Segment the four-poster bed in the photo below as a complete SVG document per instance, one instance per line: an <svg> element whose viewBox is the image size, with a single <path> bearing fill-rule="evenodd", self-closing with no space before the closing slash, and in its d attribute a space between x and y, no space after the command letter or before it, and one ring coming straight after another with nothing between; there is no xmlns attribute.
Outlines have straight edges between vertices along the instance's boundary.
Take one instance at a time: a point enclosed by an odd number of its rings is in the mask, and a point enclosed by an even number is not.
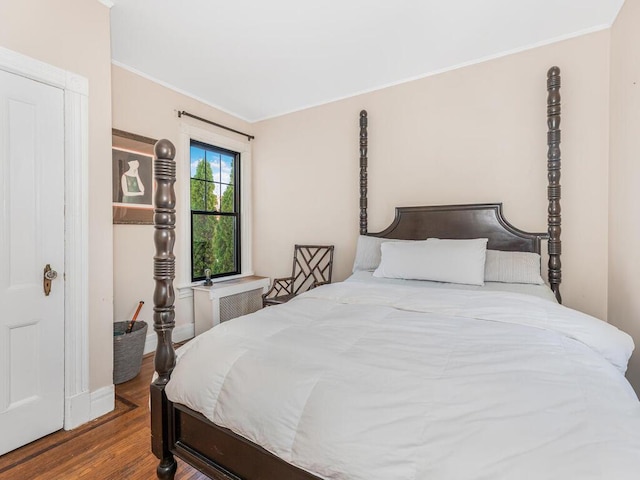
<svg viewBox="0 0 640 480"><path fill-rule="evenodd" d="M513 329L523 329L535 340L529 348L536 351L542 338L552 358L565 347L569 355L588 359L594 371L626 368L627 338L604 323L569 312L570 321L584 322L597 333L570 333L581 340L575 347L565 336L551 339L549 331L569 329L560 300L560 80L557 66L548 71L548 233L528 233L515 228L503 218L500 204L484 204L397 208L395 221L381 233L367 232L367 114L360 113L360 235L381 240L383 263L385 259L384 239L487 239L487 249L539 255L541 240L548 240L550 298L524 300L534 313L523 322L491 317L486 311L470 310L493 298L520 299L519 294L471 290L423 289L422 282L401 279L408 287L392 284L397 280L368 278L318 288L292 301L225 324L185 345L178 364L170 336L174 325L174 277L175 175L174 148L168 140L157 143L154 278L154 327L159 337L154 364L158 375L151 386L152 451L161 460L156 473L160 479L173 479L176 469L175 455L217 480L353 478L452 478L450 468L459 468L437 455L459 451L471 468L487 468L473 453L485 446L487 438L459 439L449 446L440 443L452 441L443 434L430 438L430 432L440 432L441 417L434 421L429 415L453 415L454 410L470 407L459 399L482 396L490 385L506 398L518 394L519 373L531 358L518 356L523 336L503 347L513 355L514 371L507 376L507 387L500 383L473 386L477 375L505 375L501 362L491 363L491 351L478 350L473 334L490 343ZM498 460L506 466L490 478L522 478L516 475L542 468L540 457L527 459L528 452L512 452ZM490 429L522 429L514 406L504 406L505 419L496 418ZM565 466L538 444L528 447L541 454L562 477ZM487 368L459 376L470 352L476 352L472 365L487 359ZM629 394L615 372L616 399ZM595 345L599 357L584 346L594 335L605 338ZM222 372L213 372L214 366L196 372L193 365L223 363ZM474 423L463 426L472 438L483 418L475 418ZM415 424L418 438L409 437L410 449L401 445ZM572 463L594 456L592 451L579 451ZM540 423L538 407L529 407L533 425ZM615 414L603 406L594 410L602 419ZM640 448L640 436L626 439L629 448ZM428 322L423 345L412 343ZM220 404L237 403L236 410L221 411ZM388 329L390 324L405 325L404 333ZM364 343L373 345L372 352L359 352ZM628 424L640 424L637 409ZM265 351L263 338L277 340ZM395 338L404 350L395 357ZM342 365L339 360L355 356L355 362ZM524 465L512 463L511 458L525 457ZM440 375L449 368L455 372L444 380ZM528 404L528 398L518 398L513 405ZM362 382L363 397L352 391ZM201 385L203 391L189 390L189 384ZM259 314L259 335L252 332ZM399 404L382 395L387 389ZM362 438L348 429L369 432ZM536 395L524 385L522 395ZM272 431L281 432L285 439L270 436ZM360 370L363 364L372 364L372 370ZM564 364L552 367L561 371L570 367ZM462 390L448 390L458 381ZM542 401L540 410L554 410ZM462 418L479 413L462 411ZM628 471L614 470L623 479ZM304 354L291 345L303 345ZM546 441L542 431L535 440ZM344 453L344 443L354 448ZM205 354L216 356L203 362ZM493 411L495 404L481 407ZM255 376L256 385L246 383ZM296 340L280 341L289 335ZM367 311L360 319L358 309ZM210 397L218 400L209 407ZM392 376L394 364L399 375Z"/></svg>

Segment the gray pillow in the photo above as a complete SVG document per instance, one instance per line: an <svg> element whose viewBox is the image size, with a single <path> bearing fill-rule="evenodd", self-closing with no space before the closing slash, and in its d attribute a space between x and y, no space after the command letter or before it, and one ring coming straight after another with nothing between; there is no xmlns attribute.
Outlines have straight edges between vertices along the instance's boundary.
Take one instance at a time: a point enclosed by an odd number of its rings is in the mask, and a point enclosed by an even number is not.
<svg viewBox="0 0 640 480"><path fill-rule="evenodd" d="M485 281L508 283L539 284L545 284L540 274L541 262L540 254L528 252L513 252L493 250L487 250L485 268Z"/></svg>

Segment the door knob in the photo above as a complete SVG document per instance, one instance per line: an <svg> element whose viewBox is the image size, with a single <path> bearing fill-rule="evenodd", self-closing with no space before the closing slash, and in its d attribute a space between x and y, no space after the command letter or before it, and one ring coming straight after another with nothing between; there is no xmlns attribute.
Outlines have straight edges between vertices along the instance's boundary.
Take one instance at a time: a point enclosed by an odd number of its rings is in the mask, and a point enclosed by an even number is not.
<svg viewBox="0 0 640 480"><path fill-rule="evenodd" d="M51 281L57 278L57 273L55 270L51 269L50 264L47 264L44 269L43 281L43 285L45 296L49 296L51 289Z"/></svg>

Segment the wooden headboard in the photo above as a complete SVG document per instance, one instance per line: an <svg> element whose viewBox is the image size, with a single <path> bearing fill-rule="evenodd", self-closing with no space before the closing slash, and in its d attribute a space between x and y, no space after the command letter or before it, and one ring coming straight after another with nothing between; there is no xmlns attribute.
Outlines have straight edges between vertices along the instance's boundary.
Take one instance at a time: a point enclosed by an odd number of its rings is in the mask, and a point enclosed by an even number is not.
<svg viewBox="0 0 640 480"><path fill-rule="evenodd" d="M396 208L396 216L392 224L383 231L376 233L366 233L371 236L399 239L422 240L430 237L455 239L488 238L488 248L496 250L511 251L522 251L540 253L541 241L549 236L545 233L531 233L520 230L510 224L504 217L502 213L502 204L469 204L467 205L457 205L402 207Z"/></svg>
<svg viewBox="0 0 640 480"><path fill-rule="evenodd" d="M549 284L557 299L561 304L561 297L559 288L561 281L561 241L560 170L561 166L560 149L560 71L558 67L551 67L547 73L547 130L548 224L546 233L531 233L520 230L509 223L502 215L502 203L431 206L397 207L395 219L391 225L381 232L368 233L367 202L368 178L367 174L368 160L368 116L366 110L360 111L360 214L359 218L360 234L388 238L421 240L429 237L461 239L478 238L488 238L488 248L506 251L520 251L541 253L541 240L547 240L549 258L548 269Z"/></svg>

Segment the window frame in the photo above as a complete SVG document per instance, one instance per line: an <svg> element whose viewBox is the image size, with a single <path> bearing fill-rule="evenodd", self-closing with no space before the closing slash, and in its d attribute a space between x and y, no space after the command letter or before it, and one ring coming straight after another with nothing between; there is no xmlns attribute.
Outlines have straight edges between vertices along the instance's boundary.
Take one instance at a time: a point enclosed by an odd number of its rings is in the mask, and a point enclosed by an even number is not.
<svg viewBox="0 0 640 480"><path fill-rule="evenodd" d="M190 210L190 143L192 139L207 144L213 145L240 153L242 159L240 169L241 233L241 270L238 275L211 279L215 283L254 275L252 257L253 236L252 231L252 143L247 139L240 139L235 135L220 134L212 128L204 128L187 119L183 119L180 123L180 133L178 145L176 194L177 198L176 241L176 278L175 285L177 300L193 297L193 287L201 286L203 281L191 282L191 254L190 239L191 233Z"/></svg>
<svg viewBox="0 0 640 480"><path fill-rule="evenodd" d="M191 164L191 147L195 146L210 151L226 154L234 158L233 164L234 180L233 184L226 184L234 186L234 212L228 212L213 210L193 210L190 199L191 187L191 180L197 180L207 182L215 185L217 183L222 184L222 181L218 182L199 179L193 179L189 170L189 200L190 222L189 248L190 252L189 258L191 282L199 282L205 280L205 275L196 277L194 272L193 249L193 227L194 215L201 215L217 217L230 217L235 218L235 249L234 262L235 268L232 272L212 274L210 279L217 279L231 277L240 275L241 271L242 250L242 208L241 197L242 185L241 180L242 176L241 172L242 168L242 154L239 152L191 138L190 140L189 157Z"/></svg>

